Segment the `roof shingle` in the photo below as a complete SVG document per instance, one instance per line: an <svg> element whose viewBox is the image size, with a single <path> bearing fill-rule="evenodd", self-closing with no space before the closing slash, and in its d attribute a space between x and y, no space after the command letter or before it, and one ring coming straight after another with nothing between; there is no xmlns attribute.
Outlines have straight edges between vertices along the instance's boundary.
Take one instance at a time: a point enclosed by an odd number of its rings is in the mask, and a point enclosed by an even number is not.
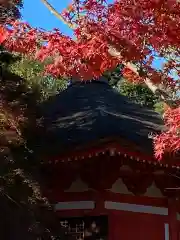
<svg viewBox="0 0 180 240"><path fill-rule="evenodd" d="M152 155L153 153L152 140L148 135L158 133L164 128L160 115L153 111L131 102L128 98L121 95L114 89L107 84L97 81L93 81L88 83L77 83L70 86L64 91L57 95L52 97L41 106L41 116L43 119L44 132L40 144L46 152L48 154L56 156L64 153L77 147L90 144L95 141L113 137L117 138L120 137L142 147L143 152Z"/></svg>

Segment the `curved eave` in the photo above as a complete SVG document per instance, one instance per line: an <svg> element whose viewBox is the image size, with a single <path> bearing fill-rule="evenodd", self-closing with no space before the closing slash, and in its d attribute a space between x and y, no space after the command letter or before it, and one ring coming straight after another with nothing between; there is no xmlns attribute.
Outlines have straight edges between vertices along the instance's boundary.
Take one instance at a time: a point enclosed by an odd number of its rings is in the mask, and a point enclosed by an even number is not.
<svg viewBox="0 0 180 240"><path fill-rule="evenodd" d="M116 142L110 142L108 143L102 143L102 144L98 146L94 146L88 147L90 148L68 151L68 153L66 154L60 155L56 157L51 159L50 162L53 163L65 162L81 160L89 158L100 157L98 156L108 154L111 156L122 156L133 161L133 160L139 162L145 163L159 167L166 168L171 168L180 169L180 163L173 159L169 159L167 158L160 161L159 161L153 156L147 155L143 153L140 151L133 149L130 144L129 147L124 147L120 144Z"/></svg>

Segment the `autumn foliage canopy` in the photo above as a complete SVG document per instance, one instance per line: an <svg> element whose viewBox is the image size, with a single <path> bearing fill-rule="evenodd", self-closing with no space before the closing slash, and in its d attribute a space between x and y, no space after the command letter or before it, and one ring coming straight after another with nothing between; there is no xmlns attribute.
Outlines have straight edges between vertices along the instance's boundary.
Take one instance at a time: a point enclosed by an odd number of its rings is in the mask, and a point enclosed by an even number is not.
<svg viewBox="0 0 180 240"><path fill-rule="evenodd" d="M29 55L42 61L49 61L46 68L46 73L56 76L60 76L73 77L85 81L100 77L105 72L111 70L121 63L125 64L124 75L129 81L150 83L152 90L155 89L154 93L164 92L163 97L165 102L172 100L167 92L176 97L179 89L180 63L180 2L176 0L117 0L110 4L103 0L75 0L60 16L74 31L74 37L65 36L57 28L49 32L33 28L26 23L18 22L10 22L0 28L0 43L3 43L5 47L11 51ZM180 149L180 108L177 100L174 108L168 108L165 115L165 120L168 130L160 135L154 138L155 153L158 158L161 158L165 152L178 152ZM163 67L158 71L151 66L157 56L161 58L166 62ZM172 71L175 75L175 78L171 75Z"/></svg>

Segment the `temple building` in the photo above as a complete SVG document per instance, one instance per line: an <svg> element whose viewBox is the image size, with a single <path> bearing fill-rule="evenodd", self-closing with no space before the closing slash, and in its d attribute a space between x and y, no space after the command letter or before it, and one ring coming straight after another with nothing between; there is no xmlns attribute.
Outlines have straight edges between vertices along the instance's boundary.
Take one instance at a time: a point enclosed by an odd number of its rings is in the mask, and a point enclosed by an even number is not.
<svg viewBox="0 0 180 240"><path fill-rule="evenodd" d="M180 184L179 175L180 163L177 159L166 156L161 162L154 158L152 138L154 134L160 133L164 128L162 119L157 113L132 102L127 98L121 95L105 82L97 81L92 81L87 83L74 83L61 93L51 98L43 104L40 116L43 124L41 136L38 140L38 149L42 159L46 159L49 165L47 173L49 178L47 195L51 201L68 236L78 240L82 239L123 240L180 240L180 213L179 191Z"/></svg>

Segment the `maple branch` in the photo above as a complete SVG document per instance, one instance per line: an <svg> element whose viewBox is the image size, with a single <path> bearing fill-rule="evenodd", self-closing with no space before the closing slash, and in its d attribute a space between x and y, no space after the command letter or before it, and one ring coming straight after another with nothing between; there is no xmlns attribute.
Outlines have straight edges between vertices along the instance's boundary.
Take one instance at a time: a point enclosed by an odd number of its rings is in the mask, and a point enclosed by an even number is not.
<svg viewBox="0 0 180 240"><path fill-rule="evenodd" d="M151 91L156 95L164 102L169 106L172 107L174 107L174 101L173 101L171 96L168 95L168 93L159 88L159 87L150 80L150 78L146 77L144 78L144 82ZM134 64L130 62L122 62L126 67L139 76L141 75L140 73L140 69ZM108 51L110 55L117 58L122 60L121 54L116 48L109 45L109 47Z"/></svg>
<svg viewBox="0 0 180 240"><path fill-rule="evenodd" d="M67 25L72 29L74 29L74 26L63 17L47 0L41 0L44 4L49 10L51 13L52 13L60 20L65 24Z"/></svg>

